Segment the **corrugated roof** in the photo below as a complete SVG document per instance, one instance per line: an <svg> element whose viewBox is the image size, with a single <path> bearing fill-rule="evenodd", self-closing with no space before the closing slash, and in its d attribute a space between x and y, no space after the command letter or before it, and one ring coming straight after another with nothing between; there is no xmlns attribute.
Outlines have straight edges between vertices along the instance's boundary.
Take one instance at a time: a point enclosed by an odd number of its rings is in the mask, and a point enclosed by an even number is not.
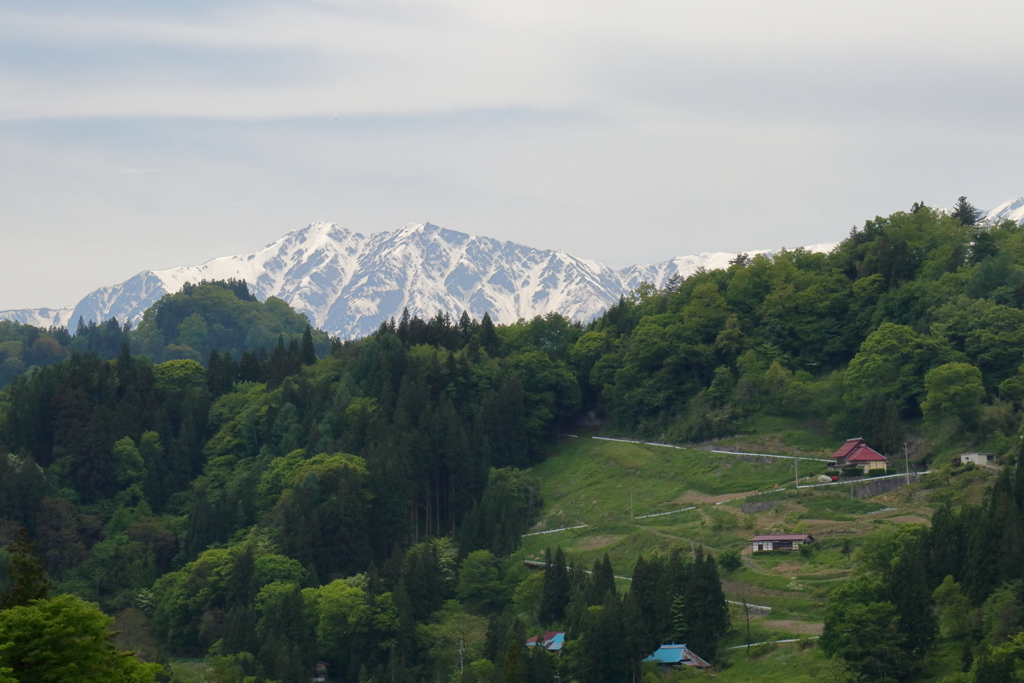
<svg viewBox="0 0 1024 683"><path fill-rule="evenodd" d="M663 644L655 653L643 660L646 662L654 662L662 664L673 665L680 664L705 668L710 667L709 663L704 660L688 649L685 644Z"/></svg>
<svg viewBox="0 0 1024 683"><path fill-rule="evenodd" d="M686 650L685 644L669 644L663 645L654 653L643 661L654 661L666 664L676 664L681 663L685 656Z"/></svg>
<svg viewBox="0 0 1024 683"><path fill-rule="evenodd" d="M857 438L849 439L830 457L838 459L845 457L858 446L865 443L863 438Z"/></svg>
<svg viewBox="0 0 1024 683"><path fill-rule="evenodd" d="M764 541L800 541L813 538L808 534L793 534L789 535L785 534L774 534L772 535L759 535L751 539L751 542Z"/></svg>
<svg viewBox="0 0 1024 683"><path fill-rule="evenodd" d="M887 461L886 457L864 444L863 444L856 448L846 459L847 463L853 462L872 461Z"/></svg>
<svg viewBox="0 0 1024 683"><path fill-rule="evenodd" d="M887 461L887 458L871 448L867 445L863 438L848 439L831 457L838 460L845 459L845 463L855 462L878 461Z"/></svg>
<svg viewBox="0 0 1024 683"><path fill-rule="evenodd" d="M526 644L527 647L533 647L540 644L547 650L553 652L561 650L564 644L565 633L560 631L549 631L540 637L534 636L527 639Z"/></svg>

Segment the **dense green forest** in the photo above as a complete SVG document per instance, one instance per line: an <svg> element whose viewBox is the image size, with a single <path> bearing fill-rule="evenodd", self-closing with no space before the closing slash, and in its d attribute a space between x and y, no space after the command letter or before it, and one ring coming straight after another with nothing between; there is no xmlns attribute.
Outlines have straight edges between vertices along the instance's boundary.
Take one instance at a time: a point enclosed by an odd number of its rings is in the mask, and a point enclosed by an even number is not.
<svg viewBox="0 0 1024 683"><path fill-rule="evenodd" d="M716 557L699 547L637 559L629 589L623 591L607 558L585 569L554 544L542 571L528 570L517 552L544 504L531 467L548 457L560 437L592 412L608 432L693 443L744 432L762 415L801 418L840 440L857 434L891 455L908 443L912 461L936 463L965 447L997 453L1006 467L982 503L940 509L929 526L911 525L866 536L858 552L857 575L830 597L820 647L837 662L840 680L913 680L940 629L964 640L957 681L1008 681L1024 657L1024 479L1020 429L1024 384L1024 229L1012 223L980 227L965 200L953 217L923 206L867 222L827 255L798 250L734 260L730 267L671 281L662 290L643 285L587 326L554 314L506 326L440 313L427 320L405 315L359 341L330 340L280 300L256 301L241 282L200 283L164 297L147 311L137 329L114 320L66 331L0 322L0 545L0 680L48 680L23 644L47 624L91 634L97 680L189 680L185 669L127 664L122 649L159 664L204 658L215 681L308 681L318 659L336 681L494 681L615 683L658 676L639 662L662 642L684 642L712 664L730 625ZM561 657L523 643L546 628L566 631L567 644ZM102 635L112 619L119 634L112 643Z"/></svg>

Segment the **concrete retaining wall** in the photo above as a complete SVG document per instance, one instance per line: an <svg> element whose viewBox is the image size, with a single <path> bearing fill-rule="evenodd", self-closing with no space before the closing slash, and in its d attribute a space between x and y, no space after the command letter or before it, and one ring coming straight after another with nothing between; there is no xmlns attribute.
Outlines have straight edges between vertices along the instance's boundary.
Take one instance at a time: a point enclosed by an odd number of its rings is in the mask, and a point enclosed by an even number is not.
<svg viewBox="0 0 1024 683"><path fill-rule="evenodd" d="M869 480L863 481L855 485L853 489L853 496L858 499L868 498L895 490L907 484L908 478L905 476L897 477L873 481ZM919 483L921 476L920 474L910 474L909 479L910 483Z"/></svg>

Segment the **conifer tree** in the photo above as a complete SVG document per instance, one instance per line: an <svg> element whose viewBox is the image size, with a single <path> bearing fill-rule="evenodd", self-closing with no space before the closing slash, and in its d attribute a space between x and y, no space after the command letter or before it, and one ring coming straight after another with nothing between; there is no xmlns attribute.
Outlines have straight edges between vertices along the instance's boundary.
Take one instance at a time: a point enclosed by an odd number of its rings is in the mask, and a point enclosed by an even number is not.
<svg viewBox="0 0 1024 683"><path fill-rule="evenodd" d="M601 562L595 559L591 576L590 587L588 595L588 602L592 605L599 605L604 603L608 594L617 594L613 569L607 552Z"/></svg>
<svg viewBox="0 0 1024 683"><path fill-rule="evenodd" d="M628 677L630 670L630 657L623 631L624 627L621 601L615 593L606 593L606 599L602 605L589 607L584 618L574 659L576 679L590 683L623 683Z"/></svg>
<svg viewBox="0 0 1024 683"><path fill-rule="evenodd" d="M702 549L698 548L693 563L690 578L681 594L679 604L674 603L674 622L679 637L683 638L692 651L710 662L715 660L719 640L724 637L730 626L730 619L715 560L710 554L705 555Z"/></svg>
<svg viewBox="0 0 1024 683"><path fill-rule="evenodd" d="M664 631L665 615L669 610L662 590L664 563L659 557L647 562L641 553L634 567L633 579L630 585L630 592L644 622L645 631L649 639L649 644L652 649L659 645Z"/></svg>
<svg viewBox="0 0 1024 683"><path fill-rule="evenodd" d="M480 324L480 341L481 345L487 352L489 356L493 358L498 356L500 344L500 341L489 313L485 312Z"/></svg>
<svg viewBox="0 0 1024 683"><path fill-rule="evenodd" d="M255 573L255 558L252 546L248 545L235 557L226 590L225 605L227 612L227 620L224 636L224 653L252 652L256 651L255 613L253 601L258 590Z"/></svg>
<svg viewBox="0 0 1024 683"><path fill-rule="evenodd" d="M513 625L514 616L510 607L506 607L502 612L489 616L483 653L484 658L497 665L501 665L501 660L506 650L508 634Z"/></svg>
<svg viewBox="0 0 1024 683"><path fill-rule="evenodd" d="M43 563L35 554L36 544L30 541L26 530L22 528L16 541L5 549L12 555L7 571L13 586L6 593L0 593L0 611L15 607L28 605L31 601L46 599L51 584L47 577Z"/></svg>
<svg viewBox="0 0 1024 683"><path fill-rule="evenodd" d="M565 620L565 611L570 599L571 587L564 552L559 546L552 561L550 547L546 551L546 561L539 617L540 625L547 626Z"/></svg>
<svg viewBox="0 0 1024 683"><path fill-rule="evenodd" d="M967 200L966 196L960 196L950 216L960 221L964 226L974 226L983 214L983 212L977 209Z"/></svg>
<svg viewBox="0 0 1024 683"><path fill-rule="evenodd" d="M502 663L502 682L507 683L522 683L524 674L526 669L523 657L526 637L524 626L519 619L515 617L506 639L506 647Z"/></svg>
<svg viewBox="0 0 1024 683"><path fill-rule="evenodd" d="M311 332L311 327L307 325L302 336L301 349L301 361L303 365L313 365L317 359Z"/></svg>
<svg viewBox="0 0 1024 683"><path fill-rule="evenodd" d="M656 650L658 646L651 637L641 613L640 607L635 594L631 591L622 599L622 631L624 648L635 672L639 671L640 664L644 658Z"/></svg>
<svg viewBox="0 0 1024 683"><path fill-rule="evenodd" d="M924 560L923 536L910 540L904 544L897 559L891 564L883 583L888 593L887 598L895 606L900 617L897 627L902 636L901 646L905 649L912 660L919 661L930 644L938 634L938 624L933 610L934 604Z"/></svg>

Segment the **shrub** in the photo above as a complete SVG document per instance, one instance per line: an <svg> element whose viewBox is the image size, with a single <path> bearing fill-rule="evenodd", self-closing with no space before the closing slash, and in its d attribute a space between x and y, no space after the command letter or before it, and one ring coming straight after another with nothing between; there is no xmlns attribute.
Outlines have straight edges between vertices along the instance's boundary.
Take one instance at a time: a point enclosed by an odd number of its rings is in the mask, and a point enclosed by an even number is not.
<svg viewBox="0 0 1024 683"><path fill-rule="evenodd" d="M726 571L732 571L739 568L742 564L741 554L739 550L726 550L721 553L718 558L719 565Z"/></svg>

